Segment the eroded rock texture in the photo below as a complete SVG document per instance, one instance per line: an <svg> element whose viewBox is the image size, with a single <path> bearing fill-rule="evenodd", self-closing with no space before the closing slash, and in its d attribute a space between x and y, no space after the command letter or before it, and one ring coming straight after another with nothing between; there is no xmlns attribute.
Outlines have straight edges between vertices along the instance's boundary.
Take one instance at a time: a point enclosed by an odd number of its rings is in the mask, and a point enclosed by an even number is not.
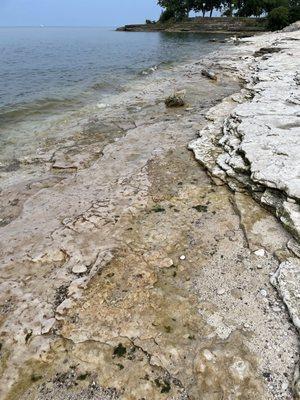
<svg viewBox="0 0 300 400"><path fill-rule="evenodd" d="M300 165L299 161L300 147L299 133L300 129L300 89L299 85L300 49L299 45L300 33L298 32L280 34L280 38L275 34L247 39L248 44L242 44L238 51L238 55L228 67L237 72L246 83L245 88L238 94L230 96L210 111L207 117L209 123L200 133L199 138L191 143L190 147L195 153L196 158L208 169L212 176L227 182L233 190L249 190L255 198L265 206L273 210L284 225L299 241L300 237Z"/></svg>
<svg viewBox="0 0 300 400"><path fill-rule="evenodd" d="M92 400L213 400L228 399L289 400L298 391L297 374L293 385L295 367L298 360L298 338L285 307L296 317L298 304L296 300L298 273L293 259L299 256L299 245L269 212L240 190L247 188L270 199L297 207L288 197L287 189L268 189L272 195L267 197L265 182L251 179L251 165L238 151L243 137L236 135L240 123L233 111L237 105L253 97L253 85L234 95L239 89L238 76L231 70L242 64L246 76L256 63L245 46L228 50L227 67L222 54L215 80L204 78L201 71L208 66L199 62L162 71L116 98L104 108L99 109L87 125L56 151L43 152L52 175L40 183L36 175L30 183L35 190L26 192L18 204L10 196L21 196L22 191L7 174L0 204L17 204L18 211L10 214L1 227L1 308L0 387L1 399ZM219 183L224 180L239 191L234 194L224 185L214 185L186 147L200 130L201 136L193 145L197 156ZM186 106L179 109L165 109L164 98L175 90L186 92ZM256 52L269 40L269 36L263 36L249 45ZM270 283L271 274L281 297ZM83 140L85 129L91 135ZM208 112L209 126L203 116ZM80 141L77 150L75 136Z"/></svg>
<svg viewBox="0 0 300 400"><path fill-rule="evenodd" d="M244 88L240 93L229 96L209 112L207 116L208 124L201 130L197 139L190 143L189 148L193 150L196 158L207 170L216 183L226 182L232 190L236 192L235 204L240 215L242 225L250 242L249 246L253 245L253 220L243 216L244 205L249 202L248 197L241 193L247 191L266 208L272 210L284 226L296 238L289 241L287 246L295 256L299 257L300 223L300 93L299 80L300 58L300 33L296 23L293 29L286 29L286 33L275 34L249 39L239 47L236 58L230 63L220 61L219 65L234 70L245 82ZM277 257L283 261L271 280L286 305L295 326L299 329L300 312L299 295L300 276L298 259L288 259L277 252ZM256 244L263 244L264 248L276 243L279 237L273 228L273 236L265 235L264 224L256 223L256 233L254 237ZM295 371L295 397L300 398L299 379L299 371ZM259 207L252 207L254 221L260 212ZM246 229L252 226L250 237ZM257 234L261 235L257 243ZM265 226L269 226L270 220Z"/></svg>

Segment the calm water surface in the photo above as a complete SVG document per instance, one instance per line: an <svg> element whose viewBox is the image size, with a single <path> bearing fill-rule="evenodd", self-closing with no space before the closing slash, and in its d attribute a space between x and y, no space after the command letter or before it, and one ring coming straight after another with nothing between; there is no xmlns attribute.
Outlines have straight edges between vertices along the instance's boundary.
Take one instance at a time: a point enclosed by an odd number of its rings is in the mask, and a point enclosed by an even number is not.
<svg viewBox="0 0 300 400"><path fill-rule="evenodd" d="M27 136L31 121L36 130L37 122L41 124L43 120L68 111L77 109L90 103L101 100L105 94L117 92L132 79L142 79L152 66L163 68L170 63L200 58L216 48L216 44L209 41L214 35L163 33L136 33L116 32L111 28L0 28L0 153L5 152L6 141L18 148L18 137ZM26 123L23 128L22 122Z"/></svg>

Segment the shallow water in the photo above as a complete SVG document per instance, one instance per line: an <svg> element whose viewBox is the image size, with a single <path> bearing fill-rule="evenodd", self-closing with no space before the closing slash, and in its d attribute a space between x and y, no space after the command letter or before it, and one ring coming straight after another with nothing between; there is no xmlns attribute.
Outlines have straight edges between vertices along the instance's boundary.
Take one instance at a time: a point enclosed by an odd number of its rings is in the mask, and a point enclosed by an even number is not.
<svg viewBox="0 0 300 400"><path fill-rule="evenodd" d="M116 32L111 28L0 28L0 162L6 161L20 157L25 148L37 140L41 129L49 129L57 116L63 117L65 113L78 110L85 106L101 101L109 94L119 93L132 80L141 79L154 72L153 67L161 69L166 67L171 63L199 58L216 49L218 45L209 41L217 35L181 33L136 33ZM217 37L223 38L224 34Z"/></svg>

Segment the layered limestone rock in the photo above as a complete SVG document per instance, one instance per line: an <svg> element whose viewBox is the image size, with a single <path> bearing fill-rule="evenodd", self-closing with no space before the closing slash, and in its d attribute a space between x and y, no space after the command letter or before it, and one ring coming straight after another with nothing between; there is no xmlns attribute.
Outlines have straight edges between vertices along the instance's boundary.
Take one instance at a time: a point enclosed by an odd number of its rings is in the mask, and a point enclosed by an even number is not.
<svg viewBox="0 0 300 400"><path fill-rule="evenodd" d="M212 176L228 183L233 190L250 190L255 199L268 208L272 209L284 225L296 238L300 240L300 165L299 161L300 147L300 88L299 84L300 52L300 31L290 33L272 34L267 37L257 37L249 39L239 47L238 56L226 65L229 69L237 71L246 84L243 90L238 94L230 96L209 112L207 126L199 133L199 138L193 141L188 147L194 151L196 157ZM244 53L252 54L251 58Z"/></svg>
<svg viewBox="0 0 300 400"><path fill-rule="evenodd" d="M297 258L287 258L278 252L277 257L283 261L276 272L271 278L271 282L276 288L287 308L294 324L299 331L300 325L300 265L299 261L300 251L300 164L299 160L300 148L300 81L299 77L300 61L300 31L296 24L290 29L285 29L286 33L274 34L248 39L239 46L235 57L227 61L215 62L207 66L217 66L238 74L244 82L244 86L240 93L229 96L209 112L207 116L208 123L200 132L198 138L189 144L189 148L194 151L195 157L206 169L214 181L221 184L226 182L233 191L238 192L235 196L235 204L240 215L243 228L249 241L250 248L260 243L266 248L274 246L278 239L277 232L273 230L274 235L262 237L264 231L263 225L253 224L260 212L259 207L252 205L252 218L245 218L243 210L249 201L248 197L239 192L250 192L255 199L268 209L272 210L287 230L294 236L295 240L290 240L287 246ZM295 374L294 390L296 398L300 398L299 367ZM270 226L270 221L264 221L265 227Z"/></svg>

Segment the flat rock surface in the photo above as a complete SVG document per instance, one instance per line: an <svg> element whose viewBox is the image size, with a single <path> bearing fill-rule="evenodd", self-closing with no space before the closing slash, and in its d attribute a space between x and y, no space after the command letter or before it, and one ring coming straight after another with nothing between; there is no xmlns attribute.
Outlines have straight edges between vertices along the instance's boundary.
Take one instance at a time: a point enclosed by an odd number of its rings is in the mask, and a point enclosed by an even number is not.
<svg viewBox="0 0 300 400"><path fill-rule="evenodd" d="M236 56L231 61L219 59L219 65L237 72L247 83L244 91L225 100L216 107L213 113L209 113L209 123L201 132L198 139L191 143L190 147L195 153L197 159L210 171L212 175L228 182L232 189L237 190L245 188L251 191L256 199L273 209L284 225L298 240L300 236L300 165L299 161L300 147L300 88L299 84L300 54L300 30L291 32L258 36L240 41Z"/></svg>
<svg viewBox="0 0 300 400"><path fill-rule="evenodd" d="M42 154L50 169L61 170L57 176L37 174L31 190L24 191L23 179L29 179L30 164L13 176L6 174L1 206L17 207L3 223L0 229L1 238L0 319L1 328L0 397L6 400L33 399L60 400L139 400L144 399L203 400L235 399L290 400L296 392L297 382L293 383L298 360L298 334L289 316L296 314L297 271L288 267L298 248L293 238L272 215L252 199L247 193L233 193L224 183L226 176L232 177L231 187L251 185L251 177L239 178L235 171L237 159L230 166L227 159L216 162L223 152L216 139L221 140L224 120L248 96L233 72L236 60L249 53L246 46L228 48L226 62L218 67L216 82L203 77L201 72L211 60L173 67L171 71L162 71L115 98L111 104L99 108L84 127L91 135L88 146L84 145L78 132L78 149L73 132L59 152L47 147ZM211 164L205 166L216 179L214 183L187 149L187 143L196 139L200 131L205 139L205 152L198 143L195 147ZM186 107L179 109L165 109L164 100L175 89L186 92ZM268 35L249 45L254 53L269 39ZM254 61L250 56L245 62L249 68ZM240 160L239 172L248 167ZM265 194L265 201L278 200ZM282 288L289 294L291 301L287 301ZM12 195L21 199L15 206Z"/></svg>

